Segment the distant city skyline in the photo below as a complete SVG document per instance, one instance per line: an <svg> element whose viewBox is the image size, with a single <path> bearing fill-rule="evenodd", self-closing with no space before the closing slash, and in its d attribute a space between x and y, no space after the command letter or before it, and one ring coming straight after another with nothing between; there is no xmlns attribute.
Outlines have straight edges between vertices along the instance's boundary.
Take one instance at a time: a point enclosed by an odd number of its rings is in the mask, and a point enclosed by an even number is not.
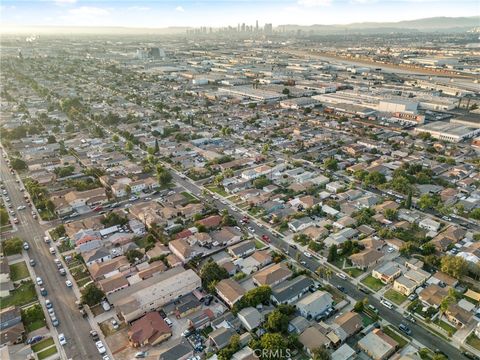
<svg viewBox="0 0 480 360"><path fill-rule="evenodd" d="M275 26L290 24L302 25L325 24L346 24L360 22L391 22L441 16L457 17L480 15L480 6L478 0L459 0L455 1L435 0L258 0L240 0L138 1L120 1L108 0L98 1L76 0L53 0L21 1L3 0L0 9L2 27L35 26L103 26L107 27L118 26L136 28L195 27L205 26L210 27L236 26L238 23L256 26L257 19L260 27L267 23L271 23Z"/></svg>

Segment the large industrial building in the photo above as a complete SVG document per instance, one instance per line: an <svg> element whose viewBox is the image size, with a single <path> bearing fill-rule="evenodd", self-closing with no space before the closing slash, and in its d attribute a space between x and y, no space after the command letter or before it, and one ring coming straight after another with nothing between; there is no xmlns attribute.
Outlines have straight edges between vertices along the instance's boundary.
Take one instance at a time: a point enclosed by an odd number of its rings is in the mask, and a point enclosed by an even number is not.
<svg viewBox="0 0 480 360"><path fill-rule="evenodd" d="M469 127L451 122L434 122L415 129L415 133L430 133L433 138L450 142L460 142L470 138L472 138L480 134L480 128Z"/></svg>

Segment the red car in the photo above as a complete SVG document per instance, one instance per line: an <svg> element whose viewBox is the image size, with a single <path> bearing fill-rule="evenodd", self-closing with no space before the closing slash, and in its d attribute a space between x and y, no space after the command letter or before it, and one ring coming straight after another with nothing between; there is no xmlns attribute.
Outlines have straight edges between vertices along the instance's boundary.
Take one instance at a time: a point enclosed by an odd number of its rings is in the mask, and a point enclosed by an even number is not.
<svg viewBox="0 0 480 360"><path fill-rule="evenodd" d="M98 206L94 208L93 211L96 212L103 210L103 207L102 206Z"/></svg>
<svg viewBox="0 0 480 360"><path fill-rule="evenodd" d="M268 235L264 234L263 236L262 234L262 240L264 240L266 242L270 243L270 239Z"/></svg>

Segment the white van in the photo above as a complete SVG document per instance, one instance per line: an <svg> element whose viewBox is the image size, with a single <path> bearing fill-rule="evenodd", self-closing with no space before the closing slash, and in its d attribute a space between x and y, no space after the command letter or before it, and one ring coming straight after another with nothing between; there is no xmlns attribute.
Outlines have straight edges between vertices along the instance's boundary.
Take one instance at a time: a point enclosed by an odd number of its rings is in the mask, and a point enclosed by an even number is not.
<svg viewBox="0 0 480 360"><path fill-rule="evenodd" d="M101 304L104 310L105 311L109 311L111 308L110 304L106 301L102 301Z"/></svg>
<svg viewBox="0 0 480 360"><path fill-rule="evenodd" d="M342 279L345 280L347 279L346 275L342 273L337 273L337 276Z"/></svg>
<svg viewBox="0 0 480 360"><path fill-rule="evenodd" d="M393 309L393 304L388 301L382 299L381 301L382 305L390 309Z"/></svg>

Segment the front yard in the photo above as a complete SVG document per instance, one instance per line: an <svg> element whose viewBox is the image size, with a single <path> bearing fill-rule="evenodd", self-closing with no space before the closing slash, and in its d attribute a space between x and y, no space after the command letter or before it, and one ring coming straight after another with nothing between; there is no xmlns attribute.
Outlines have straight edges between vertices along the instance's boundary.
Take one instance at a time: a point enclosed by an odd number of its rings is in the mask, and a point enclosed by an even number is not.
<svg viewBox="0 0 480 360"><path fill-rule="evenodd" d="M214 185L209 185L204 187L209 190L222 196L223 197L227 197L228 195L228 193L221 187Z"/></svg>
<svg viewBox="0 0 480 360"><path fill-rule="evenodd" d="M27 281L22 284L18 287L12 291L10 295L2 299L0 303L0 309L3 309L13 305L21 306L32 302L38 298L35 291L35 286L32 281Z"/></svg>
<svg viewBox="0 0 480 360"><path fill-rule="evenodd" d="M10 265L10 277L13 282L24 279L29 277L30 275L26 264L25 261L24 261Z"/></svg>
<svg viewBox="0 0 480 360"><path fill-rule="evenodd" d="M32 346L31 347L34 352L38 352L52 345L54 345L54 341L53 338L47 338L39 342Z"/></svg>
<svg viewBox="0 0 480 360"><path fill-rule="evenodd" d="M408 342L405 338L398 333L390 326L387 326L383 328L383 332L389 336L393 339L398 343L400 348L403 348Z"/></svg>
<svg viewBox="0 0 480 360"><path fill-rule="evenodd" d="M455 327L442 320L438 318L434 321L434 323L446 331L450 336L454 334L457 330Z"/></svg>
<svg viewBox="0 0 480 360"><path fill-rule="evenodd" d="M46 326L46 322L44 313L42 307L38 304L34 305L21 311L22 318L22 322L24 323L25 328L28 333L43 327Z"/></svg>
<svg viewBox="0 0 480 360"><path fill-rule="evenodd" d="M369 276L362 280L361 282L371 289L376 292L383 288L384 284L378 279L375 278L371 275L369 275Z"/></svg>
<svg viewBox="0 0 480 360"><path fill-rule="evenodd" d="M408 297L392 289L388 289L384 294L384 297L397 305L401 305L407 298Z"/></svg>
<svg viewBox="0 0 480 360"><path fill-rule="evenodd" d="M475 348L480 351L480 338L479 338L474 334L473 333L467 338L466 343L469 345Z"/></svg>

